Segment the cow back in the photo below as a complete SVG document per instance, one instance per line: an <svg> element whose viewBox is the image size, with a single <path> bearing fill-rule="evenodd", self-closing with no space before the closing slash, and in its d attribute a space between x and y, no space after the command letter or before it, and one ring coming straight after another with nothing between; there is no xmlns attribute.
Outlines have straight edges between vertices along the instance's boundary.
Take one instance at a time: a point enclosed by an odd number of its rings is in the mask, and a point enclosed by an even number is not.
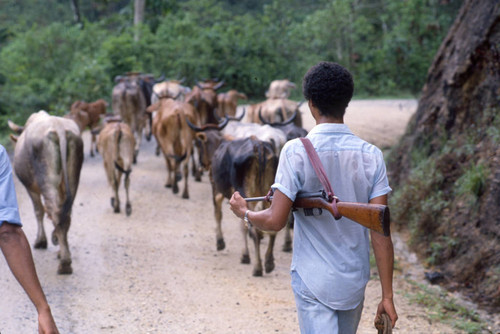
<svg viewBox="0 0 500 334"><path fill-rule="evenodd" d="M14 167L16 174L27 189L43 195L46 209L53 219L57 219L56 214L63 220L69 218L73 201L77 191L83 158L83 144L78 126L73 121L61 117L51 116L42 111L31 116L26 123L24 131L20 136L15 148L14 159Z"/></svg>
<svg viewBox="0 0 500 334"><path fill-rule="evenodd" d="M244 196L258 196L265 195L274 181L278 160L271 145L266 142L251 138L222 142L215 152L212 158L212 181L217 192L222 193L226 198L230 198L234 191L238 191Z"/></svg>

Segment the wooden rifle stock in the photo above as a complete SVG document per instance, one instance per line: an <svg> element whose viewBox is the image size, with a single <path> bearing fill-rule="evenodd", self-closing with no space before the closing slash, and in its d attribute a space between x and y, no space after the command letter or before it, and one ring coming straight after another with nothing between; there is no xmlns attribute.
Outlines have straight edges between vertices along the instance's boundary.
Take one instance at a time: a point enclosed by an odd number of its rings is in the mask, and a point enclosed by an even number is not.
<svg viewBox="0 0 500 334"><path fill-rule="evenodd" d="M336 202L338 211L341 215L358 223L385 236L390 236L390 213L389 209L386 205L365 203L347 202L340 201ZM322 190L318 192L299 192L293 204L293 208L318 208L327 210L334 216L332 204L326 200L327 197L325 192ZM262 197L245 198L246 201L271 201L273 196L264 196Z"/></svg>
<svg viewBox="0 0 500 334"><path fill-rule="evenodd" d="M337 209L342 216L350 219L368 228L386 236L390 236L390 214L389 209L386 205L378 204L347 202L338 201L337 203ZM303 197L301 198L296 198L293 204L293 207L298 208L319 208L327 210L333 215L334 215L332 204L321 197Z"/></svg>

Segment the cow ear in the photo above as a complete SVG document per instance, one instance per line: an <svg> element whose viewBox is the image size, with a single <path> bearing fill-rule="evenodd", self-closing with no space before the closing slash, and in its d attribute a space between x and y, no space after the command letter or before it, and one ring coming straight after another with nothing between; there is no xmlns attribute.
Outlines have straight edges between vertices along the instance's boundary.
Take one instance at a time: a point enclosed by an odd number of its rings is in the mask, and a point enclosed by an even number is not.
<svg viewBox="0 0 500 334"><path fill-rule="evenodd" d="M18 138L19 137L12 134L10 134L10 138L15 144L17 142Z"/></svg>
<svg viewBox="0 0 500 334"><path fill-rule="evenodd" d="M203 132L197 132L196 134L196 138L202 142L206 143L207 141L207 135Z"/></svg>
<svg viewBox="0 0 500 334"><path fill-rule="evenodd" d="M148 107L147 106L146 112L151 113L159 109L159 108L161 101L159 101L153 104Z"/></svg>

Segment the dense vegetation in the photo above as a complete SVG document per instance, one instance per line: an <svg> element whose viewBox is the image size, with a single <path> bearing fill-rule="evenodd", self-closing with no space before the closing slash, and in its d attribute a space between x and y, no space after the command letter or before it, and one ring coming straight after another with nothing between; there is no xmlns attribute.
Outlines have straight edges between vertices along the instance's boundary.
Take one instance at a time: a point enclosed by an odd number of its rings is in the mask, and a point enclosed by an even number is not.
<svg viewBox="0 0 500 334"><path fill-rule="evenodd" d="M92 100L110 97L114 76L129 71L141 71L178 79L185 78L185 84L192 85L201 78L214 77L225 80L227 88L235 88L246 93L255 100L262 99L269 82L274 79L288 78L299 84L307 67L320 60L336 61L348 67L355 76L357 96L415 96L421 90L428 68L462 1L452 0L254 0L243 1L225 0L147 0L144 25L140 27L140 40L134 41L134 3L130 0L102 0L80 1L81 24L76 24L69 0L5 0L0 3L0 121L3 125L7 116L21 122L32 112L43 109L59 114L65 113L75 99ZM296 89L295 98L300 98L300 89Z"/></svg>

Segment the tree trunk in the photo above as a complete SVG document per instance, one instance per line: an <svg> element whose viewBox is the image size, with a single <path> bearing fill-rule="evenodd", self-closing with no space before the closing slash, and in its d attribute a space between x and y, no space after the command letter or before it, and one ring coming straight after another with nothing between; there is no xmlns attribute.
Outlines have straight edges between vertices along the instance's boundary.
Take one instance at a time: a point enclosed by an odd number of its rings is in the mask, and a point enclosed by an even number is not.
<svg viewBox="0 0 500 334"><path fill-rule="evenodd" d="M500 263L500 148L500 2L489 0L465 0L455 21L439 49L431 67L416 111L398 147L393 150L388 159L388 170L391 183L398 194L392 204L396 211L402 211L392 219L402 225L410 224L415 251L424 258L433 260L434 270L442 271L446 278L444 284L451 289L460 288L482 306L493 307L497 312L500 307L500 277L498 270ZM422 172L422 162L429 162L432 167L417 182L415 170ZM428 198L438 198L434 202ZM439 252L437 245L443 246Z"/></svg>
<svg viewBox="0 0 500 334"><path fill-rule="evenodd" d="M78 0L70 0L70 2L73 13L75 23L81 28L79 29L83 29L84 25L81 19Z"/></svg>
<svg viewBox="0 0 500 334"><path fill-rule="evenodd" d="M140 24L141 26L144 21L145 3L146 0L134 0L134 21L135 31L134 40L137 41L140 39Z"/></svg>

